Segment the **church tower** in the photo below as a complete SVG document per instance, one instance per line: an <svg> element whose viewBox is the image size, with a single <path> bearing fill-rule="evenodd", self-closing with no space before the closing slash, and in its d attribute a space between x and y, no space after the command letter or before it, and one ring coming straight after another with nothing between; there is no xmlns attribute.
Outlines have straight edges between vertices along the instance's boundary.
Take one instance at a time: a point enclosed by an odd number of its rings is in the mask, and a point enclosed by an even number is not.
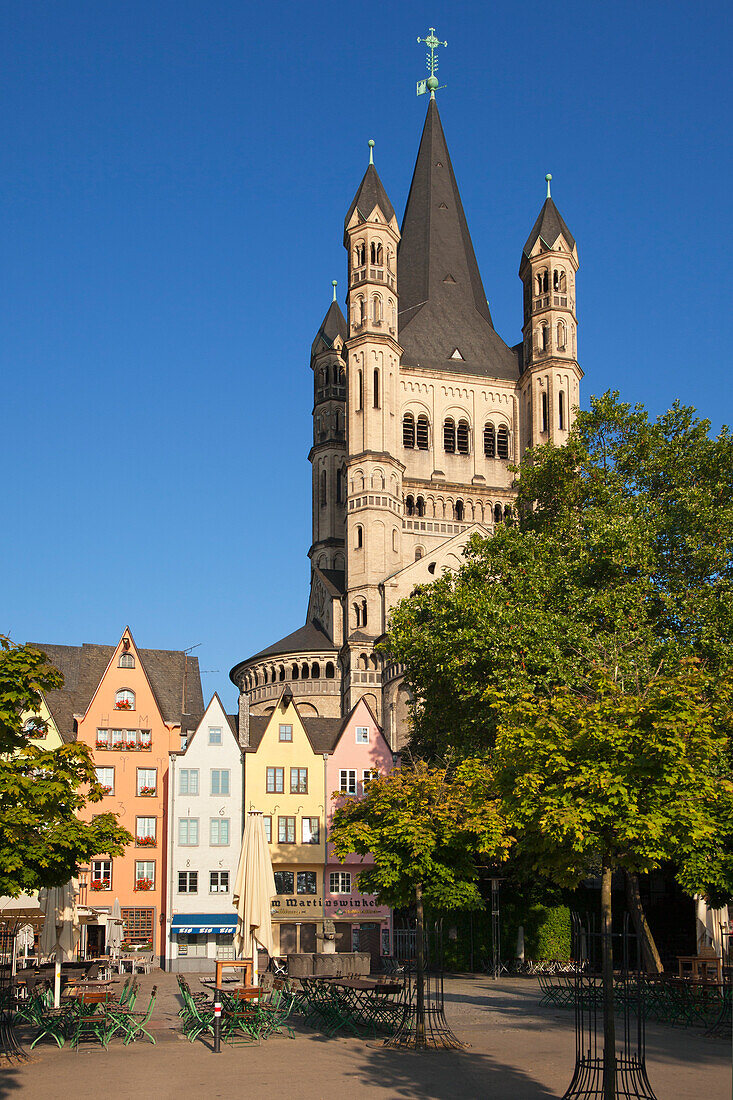
<svg viewBox="0 0 733 1100"><path fill-rule="evenodd" d="M571 425L572 411L579 404L579 385L582 373L577 361L576 275L578 268L577 246L551 196L550 184L552 177L547 174L547 196L536 222L524 247L519 272L524 287L523 302L523 365L521 403L523 448L549 442L560 445L566 442Z"/></svg>
<svg viewBox="0 0 733 1100"><path fill-rule="evenodd" d="M395 571L400 563L400 542L403 464L397 459L397 380L401 351L397 341L397 249L400 237L396 215L372 161L374 141L370 141L370 162L344 221L344 245L348 253L347 424L348 468L346 527L347 563L344 621L346 645L342 652L343 706L346 714L365 693L378 719L381 713L381 676L373 645L383 632L382 600L379 587L385 576Z"/></svg>

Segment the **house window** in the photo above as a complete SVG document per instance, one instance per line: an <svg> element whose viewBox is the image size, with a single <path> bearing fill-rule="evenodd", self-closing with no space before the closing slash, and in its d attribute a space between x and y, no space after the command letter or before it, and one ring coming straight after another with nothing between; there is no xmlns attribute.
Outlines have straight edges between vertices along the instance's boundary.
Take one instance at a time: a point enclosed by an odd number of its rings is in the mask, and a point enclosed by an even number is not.
<svg viewBox="0 0 733 1100"><path fill-rule="evenodd" d="M417 419L416 440L418 449L424 450L428 450L429 446L429 422L428 417L424 414L420 414Z"/></svg>
<svg viewBox="0 0 733 1100"><path fill-rule="evenodd" d="M144 847L155 847L156 841L156 817L136 817L136 845Z"/></svg>
<svg viewBox="0 0 733 1100"><path fill-rule="evenodd" d="M206 957L207 945L208 936L201 934L184 934L180 933L177 938L179 957Z"/></svg>
<svg viewBox="0 0 733 1100"><path fill-rule="evenodd" d="M286 816L278 818L278 842L282 844L295 844L295 817Z"/></svg>
<svg viewBox="0 0 733 1100"><path fill-rule="evenodd" d="M123 668L135 668L135 660L132 654L128 653L122 653L118 663L118 667Z"/></svg>
<svg viewBox="0 0 733 1100"><path fill-rule="evenodd" d="M135 709L135 693L131 690L126 688L117 691L115 695L115 709L120 710L126 710L130 711Z"/></svg>
<svg viewBox="0 0 733 1100"><path fill-rule="evenodd" d="M135 890L149 890L154 889L155 883L155 861L135 861Z"/></svg>
<svg viewBox="0 0 733 1100"><path fill-rule="evenodd" d="M199 794L199 769L181 769L179 772L179 795L185 795L194 796Z"/></svg>
<svg viewBox="0 0 733 1100"><path fill-rule="evenodd" d="M229 893L229 871L210 871L210 893Z"/></svg>
<svg viewBox="0 0 733 1100"><path fill-rule="evenodd" d="M119 729L110 729L111 742L112 748L120 748L123 743L123 730Z"/></svg>
<svg viewBox="0 0 733 1100"><path fill-rule="evenodd" d="M212 769L210 777L211 783L211 795L229 796L230 792L230 773L229 769Z"/></svg>
<svg viewBox="0 0 733 1100"><path fill-rule="evenodd" d="M292 725L280 724L279 729L279 742L292 742L293 738L292 731Z"/></svg>
<svg viewBox="0 0 733 1100"><path fill-rule="evenodd" d="M356 727L356 744L369 744L369 727Z"/></svg>
<svg viewBox="0 0 733 1100"><path fill-rule="evenodd" d="M284 768L272 767L266 768L266 793L283 793L284 787Z"/></svg>
<svg viewBox="0 0 733 1100"><path fill-rule="evenodd" d="M294 873L287 871L275 871L274 876L276 891L278 895L290 895L294 894Z"/></svg>
<svg viewBox="0 0 733 1100"><path fill-rule="evenodd" d="M221 745L222 741L222 729L219 727L209 727L208 732L208 741L209 745Z"/></svg>
<svg viewBox="0 0 733 1100"><path fill-rule="evenodd" d="M373 778L375 774L372 769L365 769L363 772L363 790L366 791Z"/></svg>
<svg viewBox="0 0 733 1100"><path fill-rule="evenodd" d="M114 775L115 771L114 767L97 767L96 770L97 781L103 789L104 794L109 795L114 794Z"/></svg>
<svg viewBox="0 0 733 1100"><path fill-rule="evenodd" d="M111 743L110 730L106 728L97 728L96 735L96 748L109 748Z"/></svg>
<svg viewBox="0 0 733 1100"><path fill-rule="evenodd" d="M329 877L330 879L330 892L333 894L349 894L351 891L351 874L347 872L332 872Z"/></svg>
<svg viewBox="0 0 733 1100"><path fill-rule="evenodd" d="M302 842L305 844L319 844L319 817L302 817Z"/></svg>
<svg viewBox="0 0 733 1100"><path fill-rule="evenodd" d="M352 795L357 794L356 779L356 770L340 770L340 792Z"/></svg>
<svg viewBox="0 0 733 1100"><path fill-rule="evenodd" d="M226 818L212 818L210 821L210 846L228 846L230 842L230 819Z"/></svg>
<svg viewBox="0 0 733 1100"><path fill-rule="evenodd" d="M136 768L136 790L138 796L155 795L157 788L157 769Z"/></svg>
<svg viewBox="0 0 733 1100"><path fill-rule="evenodd" d="M263 816L263 820L266 839L269 844L272 840L272 820L271 816Z"/></svg>
<svg viewBox="0 0 733 1100"><path fill-rule="evenodd" d="M185 818L180 818L178 824L178 842L179 846L197 846L199 842L199 819L187 817Z"/></svg>
<svg viewBox="0 0 733 1100"><path fill-rule="evenodd" d="M290 768L290 794L304 794L308 793L308 772L307 768Z"/></svg>
<svg viewBox="0 0 733 1100"><path fill-rule="evenodd" d="M183 871L178 873L178 893L195 894L198 892L198 872L194 871Z"/></svg>
<svg viewBox="0 0 733 1100"><path fill-rule="evenodd" d="M410 412L406 412L403 417L403 422L402 426L403 434L403 447L410 449L414 448L415 444L415 423L413 414Z"/></svg>
<svg viewBox="0 0 733 1100"><path fill-rule="evenodd" d="M98 859L91 862L91 879L92 889L100 890L105 889L110 889L112 884L112 860Z"/></svg>
<svg viewBox="0 0 733 1100"><path fill-rule="evenodd" d="M297 874L297 894L303 894L314 895L318 893L317 880L317 873L314 871L299 871Z"/></svg>
<svg viewBox="0 0 733 1100"><path fill-rule="evenodd" d="M124 942L128 944L152 944L153 932L153 920L154 910L150 908L123 908L121 912L124 931Z"/></svg>

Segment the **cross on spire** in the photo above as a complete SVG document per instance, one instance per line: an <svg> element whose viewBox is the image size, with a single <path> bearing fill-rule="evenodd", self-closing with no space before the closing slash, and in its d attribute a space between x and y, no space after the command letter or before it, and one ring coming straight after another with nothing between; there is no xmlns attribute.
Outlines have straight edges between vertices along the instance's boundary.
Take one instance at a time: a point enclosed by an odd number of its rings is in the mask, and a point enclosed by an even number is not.
<svg viewBox="0 0 733 1100"><path fill-rule="evenodd" d="M418 37L416 42L425 44L428 48L426 63L430 76L424 81L419 81L417 85L417 95L423 94L426 90L430 90L430 98L435 100L435 92L439 87L437 75L438 67L438 60L435 52L439 46L447 47L447 41L440 41L435 34L435 28L430 27L428 35L424 38Z"/></svg>

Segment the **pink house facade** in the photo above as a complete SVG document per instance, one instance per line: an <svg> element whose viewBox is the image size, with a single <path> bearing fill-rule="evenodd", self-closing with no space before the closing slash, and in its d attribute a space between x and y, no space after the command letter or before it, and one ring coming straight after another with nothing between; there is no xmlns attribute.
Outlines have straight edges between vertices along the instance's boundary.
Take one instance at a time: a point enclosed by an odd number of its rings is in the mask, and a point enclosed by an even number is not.
<svg viewBox="0 0 733 1100"><path fill-rule="evenodd" d="M337 951L369 951L374 956L392 954L392 911L379 904L374 896L358 891L358 874L372 862L369 858L351 854L339 863L331 846L328 842L326 851L324 919L334 921ZM331 798L333 792L362 796L373 772L390 773L397 761L367 703L363 699L358 702L345 720L340 734L326 764L327 794L327 828L329 832L338 801Z"/></svg>

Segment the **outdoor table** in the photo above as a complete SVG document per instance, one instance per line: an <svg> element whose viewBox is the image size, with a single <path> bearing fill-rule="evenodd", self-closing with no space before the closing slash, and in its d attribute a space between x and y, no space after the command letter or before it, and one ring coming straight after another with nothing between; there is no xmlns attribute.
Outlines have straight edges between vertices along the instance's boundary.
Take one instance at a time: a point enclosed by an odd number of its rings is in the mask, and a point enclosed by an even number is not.
<svg viewBox="0 0 733 1100"><path fill-rule="evenodd" d="M244 969L244 986L251 985L252 979L253 961L250 959L242 959L240 960L216 960L215 983L217 988L220 987L223 977L223 972L225 968L235 968Z"/></svg>
<svg viewBox="0 0 733 1100"><path fill-rule="evenodd" d="M717 956L678 956L678 971L680 979L686 977L685 970L689 969L692 979L702 978L704 980L712 980L722 984L722 959ZM712 968L715 977L710 977L709 972Z"/></svg>

